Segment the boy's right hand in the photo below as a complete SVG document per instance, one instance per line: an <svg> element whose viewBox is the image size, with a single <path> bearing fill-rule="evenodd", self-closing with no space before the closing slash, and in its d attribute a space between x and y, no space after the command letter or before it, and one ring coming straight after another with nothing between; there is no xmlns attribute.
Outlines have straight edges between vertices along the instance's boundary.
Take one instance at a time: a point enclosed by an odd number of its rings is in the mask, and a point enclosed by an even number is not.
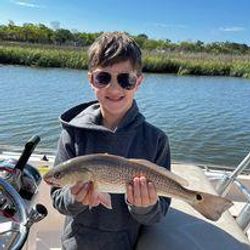
<svg viewBox="0 0 250 250"><path fill-rule="evenodd" d="M84 205L91 207L95 207L99 205L101 203L97 194L94 190L93 185L93 183L91 182L84 183L80 181L70 187L72 195L74 196L76 200Z"/></svg>

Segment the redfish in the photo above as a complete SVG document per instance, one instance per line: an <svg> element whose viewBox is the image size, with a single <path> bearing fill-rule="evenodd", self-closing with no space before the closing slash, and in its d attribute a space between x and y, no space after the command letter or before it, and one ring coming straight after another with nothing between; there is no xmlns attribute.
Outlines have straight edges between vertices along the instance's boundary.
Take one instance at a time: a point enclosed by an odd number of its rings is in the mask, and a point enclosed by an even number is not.
<svg viewBox="0 0 250 250"><path fill-rule="evenodd" d="M43 177L44 181L50 185L61 187L74 184L78 181L88 182L91 181L95 191L103 194L112 193L126 193L126 187L135 177L144 176L149 181L153 183L157 192L158 196L160 196L181 199L189 204L200 213L208 219L215 221L219 219L223 212L233 205L230 200L204 192L196 191L185 188L188 184L186 180L162 167L155 164L149 161L140 159L129 159L122 157L109 154L91 154L73 158L56 166L47 172ZM102 203L110 208L111 200L108 194L105 199L109 199L110 200Z"/></svg>

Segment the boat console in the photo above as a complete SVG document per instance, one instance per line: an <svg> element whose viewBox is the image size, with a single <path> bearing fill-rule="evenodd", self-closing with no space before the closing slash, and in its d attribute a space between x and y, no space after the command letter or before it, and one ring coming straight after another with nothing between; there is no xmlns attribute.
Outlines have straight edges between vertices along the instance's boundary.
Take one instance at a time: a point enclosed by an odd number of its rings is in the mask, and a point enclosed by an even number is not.
<svg viewBox="0 0 250 250"><path fill-rule="evenodd" d="M33 150L40 140L39 136L33 136L26 144L23 152L18 160L12 159L6 159L0 160L0 250L17 250L21 249L25 243L32 225L41 220L47 215L47 209L41 204L34 205L38 191L38 187L42 179L40 174L37 169L27 163L28 160Z"/></svg>

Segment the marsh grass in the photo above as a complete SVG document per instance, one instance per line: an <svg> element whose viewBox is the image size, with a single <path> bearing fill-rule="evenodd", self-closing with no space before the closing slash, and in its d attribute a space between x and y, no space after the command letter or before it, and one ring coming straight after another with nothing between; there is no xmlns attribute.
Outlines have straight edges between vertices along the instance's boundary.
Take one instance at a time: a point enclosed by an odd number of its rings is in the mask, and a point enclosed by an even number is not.
<svg viewBox="0 0 250 250"><path fill-rule="evenodd" d="M50 49L32 48L10 47L0 47L0 63L5 64L13 64L29 66L44 67L61 67L77 69L87 69L87 55L86 51L82 50L66 50Z"/></svg>
<svg viewBox="0 0 250 250"><path fill-rule="evenodd" d="M157 51L151 52L147 51L143 51L143 72L162 73L173 73L181 75L200 75L223 76L232 76L250 78L250 55L237 55L219 54L217 55L205 53L189 53L167 52L161 52ZM86 48L68 48L60 49L56 47L12 46L0 45L0 64L11 64L40 67L58 67L78 69L87 69L87 52Z"/></svg>

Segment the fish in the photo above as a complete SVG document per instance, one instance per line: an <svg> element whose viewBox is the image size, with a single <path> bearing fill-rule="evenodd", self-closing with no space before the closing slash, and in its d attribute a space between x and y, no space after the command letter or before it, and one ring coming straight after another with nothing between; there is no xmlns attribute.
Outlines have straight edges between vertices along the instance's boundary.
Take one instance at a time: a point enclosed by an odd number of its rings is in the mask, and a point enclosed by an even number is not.
<svg viewBox="0 0 250 250"><path fill-rule="evenodd" d="M204 192L192 190L187 188L188 184L186 180L163 167L144 159L139 159L127 158L115 155L104 153L96 153L94 154L89 154L72 158L50 169L47 173L43 175L43 180L48 184L57 187L63 187L67 185L72 185L79 181L92 183L94 191L99 193L103 200L107 200L101 203L108 208L112 208L111 203L110 193L121 194L125 194L127 185L131 184L135 177L145 176L148 182L152 182L155 187L158 196L173 198L183 200L208 219L213 221L217 221L225 211L233 205L231 201L225 198Z"/></svg>

